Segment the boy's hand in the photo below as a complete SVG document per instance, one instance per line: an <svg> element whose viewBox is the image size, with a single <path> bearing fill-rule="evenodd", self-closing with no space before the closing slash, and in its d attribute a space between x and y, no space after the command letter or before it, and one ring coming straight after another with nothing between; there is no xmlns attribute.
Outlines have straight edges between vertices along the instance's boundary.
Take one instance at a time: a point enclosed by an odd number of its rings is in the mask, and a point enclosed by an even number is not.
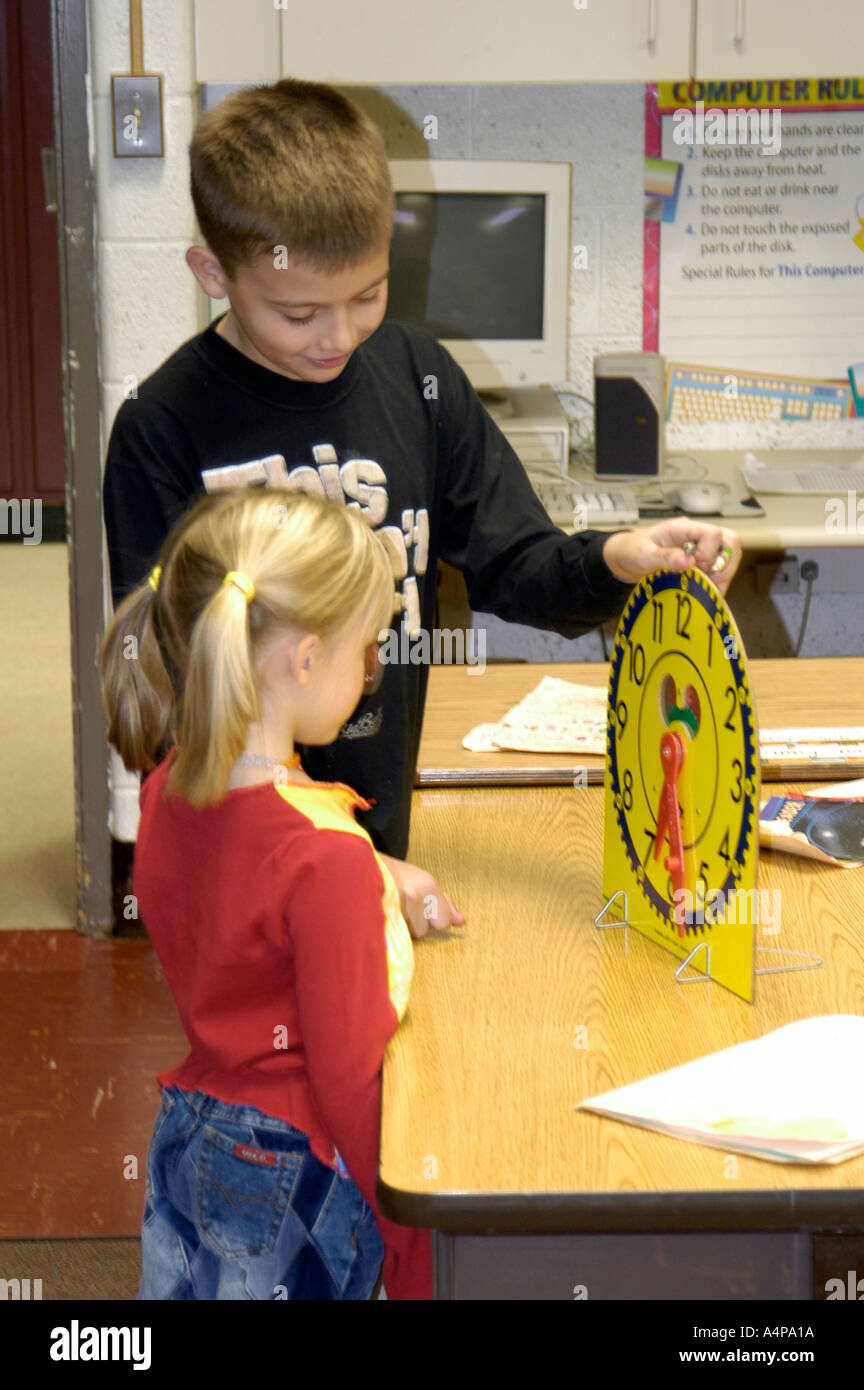
<svg viewBox="0 0 864 1390"><path fill-rule="evenodd" d="M740 538L737 533L685 517L677 517L646 528L610 534L603 548L604 560L615 577L624 583L635 583L644 576L660 568L681 572L691 567L697 567L708 575L721 593L725 594L742 558ZM686 542L692 542L695 548L691 554L683 548ZM714 566L719 563L721 567L715 571Z"/></svg>
<svg viewBox="0 0 864 1390"><path fill-rule="evenodd" d="M403 914L413 938L420 939L428 932L430 926L442 931L452 925L463 925L465 920L448 895L439 888L433 876L415 865L382 854L380 857L389 869L397 885Z"/></svg>

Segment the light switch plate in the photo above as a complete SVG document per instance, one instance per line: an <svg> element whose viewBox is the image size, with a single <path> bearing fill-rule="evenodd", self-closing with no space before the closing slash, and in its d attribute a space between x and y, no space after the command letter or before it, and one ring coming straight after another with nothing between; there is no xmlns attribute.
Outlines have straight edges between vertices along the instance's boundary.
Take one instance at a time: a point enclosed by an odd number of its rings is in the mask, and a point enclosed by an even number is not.
<svg viewBox="0 0 864 1390"><path fill-rule="evenodd" d="M162 77L157 74L112 75L112 102L115 157L159 157L164 156L162 110Z"/></svg>

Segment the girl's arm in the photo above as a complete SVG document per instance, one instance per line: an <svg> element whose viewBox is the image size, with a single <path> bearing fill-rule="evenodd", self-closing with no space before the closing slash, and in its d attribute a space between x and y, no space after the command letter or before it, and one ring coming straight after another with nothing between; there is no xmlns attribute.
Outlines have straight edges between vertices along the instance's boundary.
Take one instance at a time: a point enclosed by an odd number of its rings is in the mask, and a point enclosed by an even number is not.
<svg viewBox="0 0 864 1390"><path fill-rule="evenodd" d="M416 939L422 938L432 926L440 931L452 926L463 926L466 920L449 895L440 888L432 875L416 865L381 854L380 857L390 872L396 884L403 914L412 936Z"/></svg>
<svg viewBox="0 0 864 1390"><path fill-rule="evenodd" d="M431 1298L431 1244L429 1232L396 1225L379 1215L376 1190L381 1112L381 1072L384 1050L398 1023L389 995L383 909L384 882L368 841L349 832L320 830L301 861L295 861L292 891L285 913L294 954L298 1011L310 1085L317 1108L353 1180L375 1212L386 1247L384 1282L389 1298Z"/></svg>

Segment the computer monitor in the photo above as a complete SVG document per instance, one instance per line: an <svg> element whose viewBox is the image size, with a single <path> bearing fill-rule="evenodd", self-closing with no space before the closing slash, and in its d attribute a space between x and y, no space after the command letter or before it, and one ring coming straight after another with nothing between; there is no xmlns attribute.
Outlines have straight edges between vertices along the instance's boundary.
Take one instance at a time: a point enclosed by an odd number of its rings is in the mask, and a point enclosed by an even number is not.
<svg viewBox="0 0 864 1390"><path fill-rule="evenodd" d="M390 162L396 200L395 223L392 246L388 316L420 325L434 334L459 362L479 392L563 382L567 377L567 332L570 223L570 165L562 163L434 160Z"/></svg>

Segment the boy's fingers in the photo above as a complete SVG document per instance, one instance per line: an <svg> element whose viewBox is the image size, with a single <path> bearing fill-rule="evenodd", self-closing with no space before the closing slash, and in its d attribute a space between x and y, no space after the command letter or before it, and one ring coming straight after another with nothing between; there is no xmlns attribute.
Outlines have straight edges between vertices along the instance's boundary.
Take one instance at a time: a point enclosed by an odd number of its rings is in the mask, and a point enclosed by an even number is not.
<svg viewBox="0 0 864 1390"><path fill-rule="evenodd" d="M657 558L651 562L658 568L663 568L675 572L682 572L692 564L692 559L679 547L673 547L666 549L658 547Z"/></svg>

